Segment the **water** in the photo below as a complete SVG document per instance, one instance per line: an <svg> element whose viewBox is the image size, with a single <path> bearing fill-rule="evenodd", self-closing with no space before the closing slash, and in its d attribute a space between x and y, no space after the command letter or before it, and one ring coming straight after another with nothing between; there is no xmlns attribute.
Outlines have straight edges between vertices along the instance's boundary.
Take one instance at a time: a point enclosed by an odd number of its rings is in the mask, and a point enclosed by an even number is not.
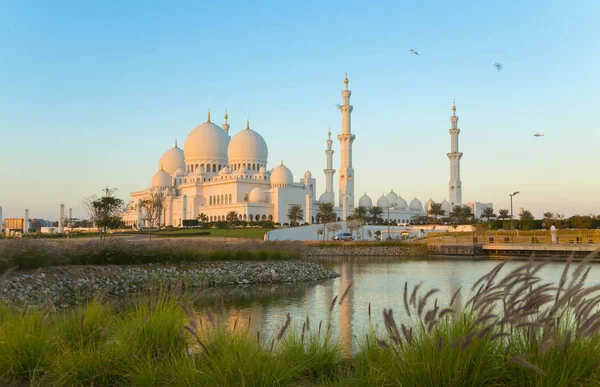
<svg viewBox="0 0 600 387"><path fill-rule="evenodd" d="M456 259L434 260L403 260L392 258L360 258L355 259L338 258L323 264L342 275L337 279L308 283L239 286L214 288L207 291L200 301L200 307L211 305L217 297L222 296L230 326L238 319L238 326L244 326L250 317L252 330L260 330L263 335L273 335L284 322L289 312L296 327L301 327L304 319L309 316L313 329L322 321L324 325L330 321L346 350L351 352L356 340L368 331L368 311L370 302L373 323L383 327L382 310L390 307L403 323L408 318L403 308L403 291L406 280L410 288L421 282L423 291L435 288L441 289L436 295L441 306L445 307L456 290L462 289L458 300L462 303L468 299L471 288L476 281L500 262L492 260L466 260ZM548 263L538 274L546 281L558 282L564 268L564 261ZM588 285L600 283L600 263L594 263L587 281ZM341 306L337 304L330 313L332 299L346 290L350 283L353 284ZM507 273L522 262L507 262L501 273Z"/></svg>

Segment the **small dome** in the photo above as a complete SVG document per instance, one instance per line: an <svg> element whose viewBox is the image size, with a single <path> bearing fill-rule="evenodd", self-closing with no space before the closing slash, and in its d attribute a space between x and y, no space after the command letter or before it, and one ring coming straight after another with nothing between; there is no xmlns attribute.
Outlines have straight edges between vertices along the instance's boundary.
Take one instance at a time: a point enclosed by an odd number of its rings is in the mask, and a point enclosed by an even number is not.
<svg viewBox="0 0 600 387"><path fill-rule="evenodd" d="M422 211L423 209L421 201L415 197L411 202L410 205L410 209L413 210L418 211Z"/></svg>
<svg viewBox="0 0 600 387"><path fill-rule="evenodd" d="M217 160L225 162L227 159L227 150L229 142L229 138L224 130L217 125L211 122L205 122L192 130L189 134L184 145L184 150L185 160Z"/></svg>
<svg viewBox="0 0 600 387"><path fill-rule="evenodd" d="M171 176L176 170L180 168L185 170L185 163L184 152L176 146L166 151L161 157L159 163L159 169L164 169Z"/></svg>
<svg viewBox="0 0 600 387"><path fill-rule="evenodd" d="M388 208L390 203L389 202L387 198L385 196L381 196L377 201L377 206L383 208Z"/></svg>
<svg viewBox="0 0 600 387"><path fill-rule="evenodd" d="M172 180L170 176L167 172L163 170L159 170L153 175L152 180L152 188L160 188L171 187L172 185Z"/></svg>
<svg viewBox="0 0 600 387"><path fill-rule="evenodd" d="M228 147L227 154L230 163L256 162L266 164L268 157L268 148L266 143L262 136L253 130L248 127L235 135L231 140Z"/></svg>
<svg viewBox="0 0 600 387"><path fill-rule="evenodd" d="M334 204L335 197L335 193L333 192L325 192L320 196L319 201L321 203L329 203Z"/></svg>
<svg viewBox="0 0 600 387"><path fill-rule="evenodd" d="M271 172L271 176L270 178L271 184L278 185L288 185L293 183L293 174L283 163L277 167Z"/></svg>
<svg viewBox="0 0 600 387"><path fill-rule="evenodd" d="M254 187L250 192L248 196L248 201L254 203L259 203L264 201L264 192L261 188L257 187Z"/></svg>
<svg viewBox="0 0 600 387"><path fill-rule="evenodd" d="M312 178L312 173L308 170L307 170L304 175L305 179L306 177L307 179Z"/></svg>
<svg viewBox="0 0 600 387"><path fill-rule="evenodd" d="M386 196L387 200L388 198L389 203L395 203L398 198L398 196L392 189Z"/></svg>
<svg viewBox="0 0 600 387"><path fill-rule="evenodd" d="M402 210L406 209L408 205L407 201L400 196L399 196L395 202L395 207L396 207L401 210Z"/></svg>
<svg viewBox="0 0 600 387"><path fill-rule="evenodd" d="M450 203L444 199L444 200L442 203L442 209L444 210L445 214L445 216L448 216L452 209L452 207Z"/></svg>
<svg viewBox="0 0 600 387"><path fill-rule="evenodd" d="M372 206L372 199L365 193L364 195L360 197L358 205L361 207L366 207L368 208Z"/></svg>
<svg viewBox="0 0 600 387"><path fill-rule="evenodd" d="M179 175L178 176L186 174L185 173L185 168L177 168L175 171L175 175Z"/></svg>
<svg viewBox="0 0 600 387"><path fill-rule="evenodd" d="M222 168L221 169L219 172L219 176L223 176L229 174L229 168L226 166Z"/></svg>

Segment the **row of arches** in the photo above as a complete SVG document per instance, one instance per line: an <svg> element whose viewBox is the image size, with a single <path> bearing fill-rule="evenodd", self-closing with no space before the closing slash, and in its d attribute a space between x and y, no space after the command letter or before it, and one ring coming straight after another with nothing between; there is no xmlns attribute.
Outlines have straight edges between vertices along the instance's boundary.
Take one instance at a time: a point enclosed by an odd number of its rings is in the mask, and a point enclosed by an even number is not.
<svg viewBox="0 0 600 387"><path fill-rule="evenodd" d="M209 205L218 205L231 204L232 202L232 195L231 193L229 194L213 195L209 196Z"/></svg>
<svg viewBox="0 0 600 387"><path fill-rule="evenodd" d="M270 221L274 220L272 215L258 214L239 214L237 218L241 221L264 221L268 220ZM225 215L216 215L214 216L210 216L209 215L208 220L212 222L215 221L227 221L227 216Z"/></svg>
<svg viewBox="0 0 600 387"><path fill-rule="evenodd" d="M211 172L216 173L226 166L225 164L208 164L200 163L202 164L195 163L197 164L188 164L186 167L186 173L193 173L199 169L202 172ZM248 170L255 171L259 171L262 166L267 167L263 164L255 163L239 163L230 166L235 170L239 170L243 168Z"/></svg>

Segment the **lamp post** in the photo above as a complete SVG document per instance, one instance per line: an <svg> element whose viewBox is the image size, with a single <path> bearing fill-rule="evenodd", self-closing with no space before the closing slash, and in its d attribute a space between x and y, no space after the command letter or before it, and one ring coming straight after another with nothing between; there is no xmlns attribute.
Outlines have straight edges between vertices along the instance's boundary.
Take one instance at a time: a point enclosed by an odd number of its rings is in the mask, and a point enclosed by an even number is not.
<svg viewBox="0 0 600 387"><path fill-rule="evenodd" d="M513 196L519 194L519 191L517 191L508 195L510 196L511 208L510 206L511 215L511 221L510 223L511 227L511 231L514 229L513 224Z"/></svg>

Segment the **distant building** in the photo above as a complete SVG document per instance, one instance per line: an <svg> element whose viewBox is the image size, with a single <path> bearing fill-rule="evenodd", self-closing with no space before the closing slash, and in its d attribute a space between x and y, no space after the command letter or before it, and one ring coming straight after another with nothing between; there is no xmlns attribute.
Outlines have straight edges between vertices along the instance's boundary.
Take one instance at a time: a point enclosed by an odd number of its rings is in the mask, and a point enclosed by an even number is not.
<svg viewBox="0 0 600 387"><path fill-rule="evenodd" d="M2 225L1 225L3 233L5 229L9 229L15 231L23 231L24 218L5 218ZM46 227L51 226L53 222L48 220L32 218L29 218L29 232L35 232L40 231L42 227Z"/></svg>

